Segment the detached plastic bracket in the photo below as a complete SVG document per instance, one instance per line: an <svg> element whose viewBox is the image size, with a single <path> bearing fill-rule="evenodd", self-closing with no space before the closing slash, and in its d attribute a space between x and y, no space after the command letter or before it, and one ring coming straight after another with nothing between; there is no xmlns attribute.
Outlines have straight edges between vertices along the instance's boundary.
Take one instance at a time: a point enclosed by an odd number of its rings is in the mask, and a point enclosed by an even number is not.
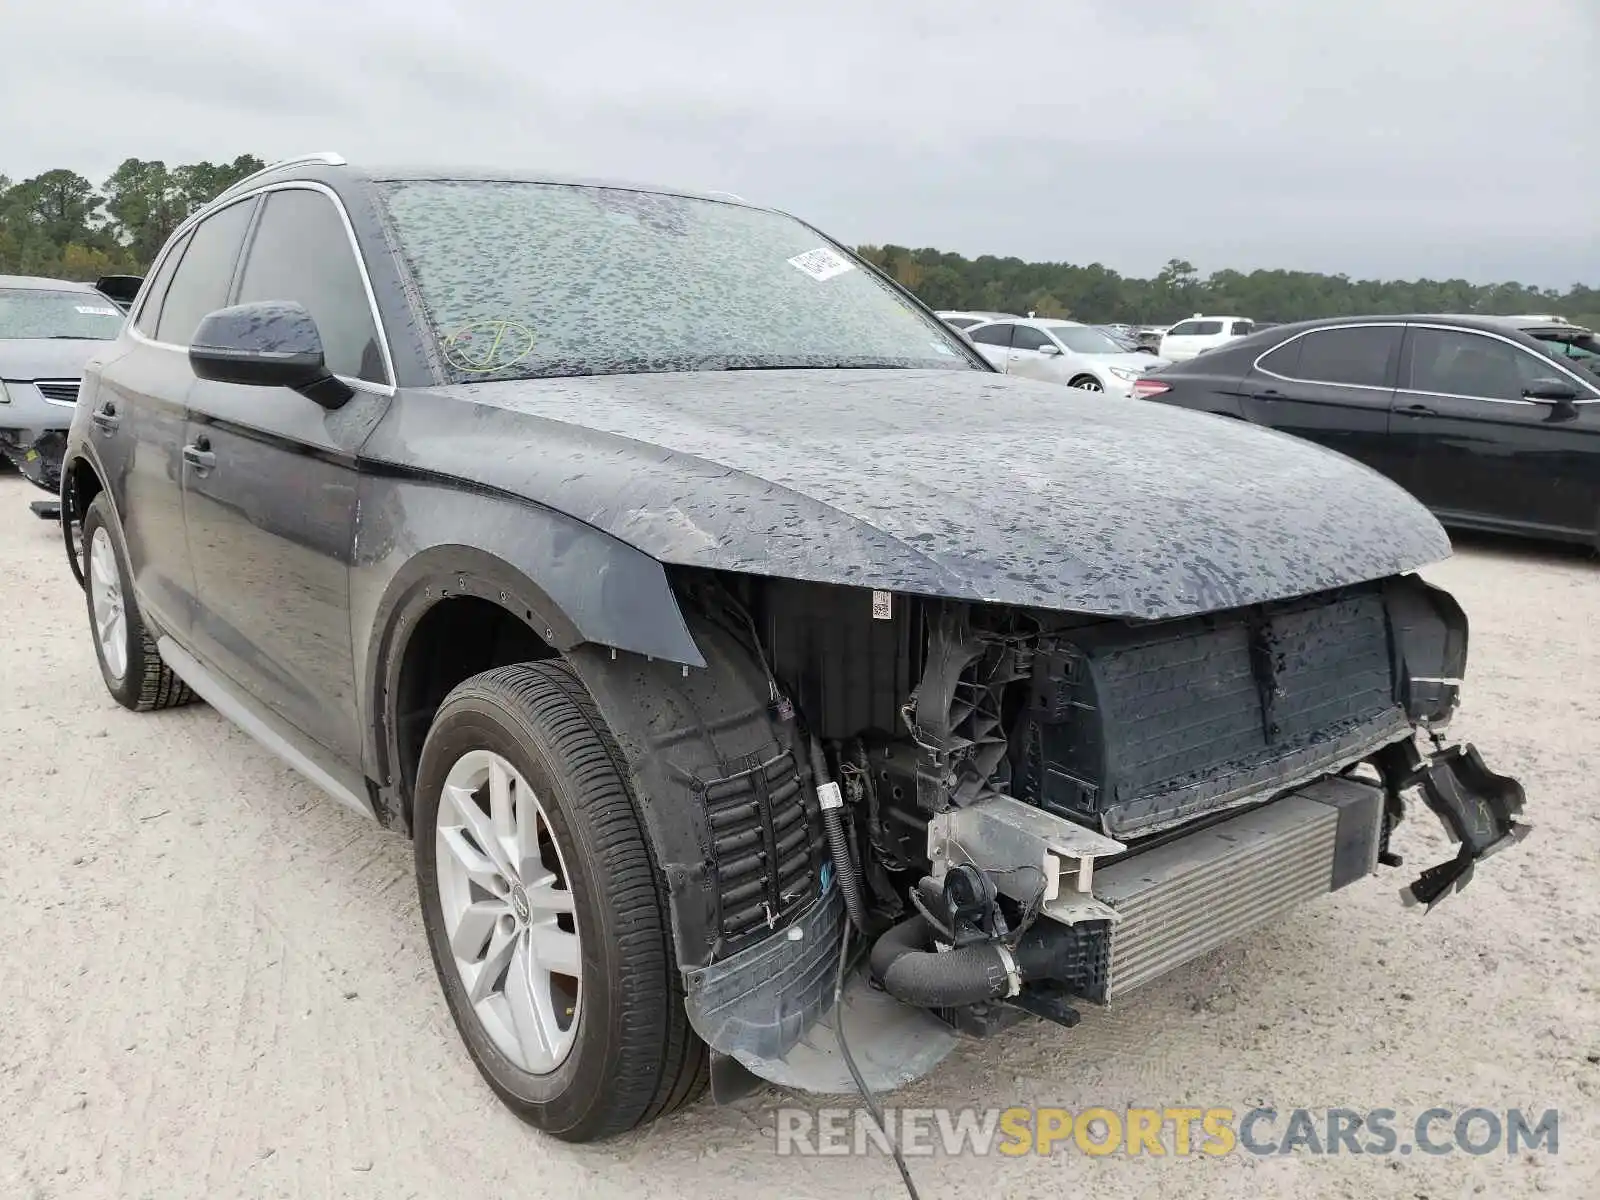
<svg viewBox="0 0 1600 1200"><path fill-rule="evenodd" d="M1441 750L1424 759L1414 744L1408 746L1409 770L1396 784L1397 790L1417 785L1426 803L1460 847L1456 858L1427 869L1400 894L1407 906L1422 905L1430 910L1448 895L1465 887L1472 877L1475 863L1527 837L1532 827L1513 819L1524 810L1525 793L1517 780L1491 771L1473 745L1460 745Z"/></svg>

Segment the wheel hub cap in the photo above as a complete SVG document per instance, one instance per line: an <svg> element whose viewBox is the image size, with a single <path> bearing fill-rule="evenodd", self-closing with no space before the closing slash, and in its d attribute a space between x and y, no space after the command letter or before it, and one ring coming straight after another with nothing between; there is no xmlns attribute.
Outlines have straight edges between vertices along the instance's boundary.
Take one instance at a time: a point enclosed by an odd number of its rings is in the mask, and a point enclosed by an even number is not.
<svg viewBox="0 0 1600 1200"><path fill-rule="evenodd" d="M436 821L436 864L442 914L451 960L484 1033L519 1069L535 1074L550 1074L566 1059L575 1041L581 1009L583 967L570 876L545 814L532 787L505 758L488 750L465 753L450 770L442 791Z"/></svg>
<svg viewBox="0 0 1600 1200"><path fill-rule="evenodd" d="M521 925L528 925L531 915L531 908L529 899L525 890L520 886L515 886L511 892L511 905L516 921Z"/></svg>

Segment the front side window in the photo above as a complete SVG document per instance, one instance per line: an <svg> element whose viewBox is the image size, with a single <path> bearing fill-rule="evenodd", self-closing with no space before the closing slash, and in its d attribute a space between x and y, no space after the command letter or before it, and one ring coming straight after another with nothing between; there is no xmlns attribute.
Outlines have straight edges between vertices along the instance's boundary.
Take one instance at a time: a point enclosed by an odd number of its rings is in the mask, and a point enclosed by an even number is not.
<svg viewBox="0 0 1600 1200"><path fill-rule="evenodd" d="M1041 331L1034 327L1018 325L1014 329L1011 345L1014 349L1022 350L1037 351L1050 344L1050 339Z"/></svg>
<svg viewBox="0 0 1600 1200"><path fill-rule="evenodd" d="M1004 348L1011 345L1015 326L1009 323L1001 323L987 325L971 330L968 335L974 343Z"/></svg>
<svg viewBox="0 0 1600 1200"><path fill-rule="evenodd" d="M188 347L202 318L226 304L234 269L255 202L251 199L235 203L206 218L194 228L168 289L157 325L157 341Z"/></svg>
<svg viewBox="0 0 1600 1200"><path fill-rule="evenodd" d="M1412 335L1410 390L1450 395L1503 400L1521 400L1525 389L1539 380L1554 377L1558 371L1511 343L1469 331L1414 328Z"/></svg>
<svg viewBox="0 0 1600 1200"><path fill-rule="evenodd" d="M1089 326L1053 325L1046 328L1050 334L1069 351L1081 354L1124 354L1124 347L1103 331Z"/></svg>
<svg viewBox="0 0 1600 1200"><path fill-rule="evenodd" d="M1191 320L1182 322L1170 330L1171 336L1213 336L1222 333L1222 322L1211 320Z"/></svg>
<svg viewBox="0 0 1600 1200"><path fill-rule="evenodd" d="M323 341L326 367L334 374L380 384L388 382L371 307L348 234L333 200L317 191L297 188L269 193L242 271L237 302L286 301L302 304L314 319Z"/></svg>
<svg viewBox="0 0 1600 1200"><path fill-rule="evenodd" d="M957 333L902 299L891 287L792 218L736 204L624 189L512 182L423 180L382 183L381 194L450 374L458 381L647 372L796 368L896 367L981 370Z"/></svg>
<svg viewBox="0 0 1600 1200"><path fill-rule="evenodd" d="M1385 387L1390 379L1390 357L1398 353L1402 330L1398 327L1336 327L1312 332L1299 339L1300 350L1291 376L1302 381L1346 386Z"/></svg>
<svg viewBox="0 0 1600 1200"><path fill-rule="evenodd" d="M0 288L0 339L108 340L116 338L122 327L124 315L110 299L96 292L23 288Z"/></svg>

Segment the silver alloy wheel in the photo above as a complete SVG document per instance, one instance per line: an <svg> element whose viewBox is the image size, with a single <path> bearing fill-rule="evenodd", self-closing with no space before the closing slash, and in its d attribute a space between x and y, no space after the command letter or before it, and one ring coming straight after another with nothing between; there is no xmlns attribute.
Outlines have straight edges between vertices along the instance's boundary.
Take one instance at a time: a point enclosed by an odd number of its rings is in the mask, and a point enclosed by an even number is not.
<svg viewBox="0 0 1600 1200"><path fill-rule="evenodd" d="M505 758L485 749L465 753L451 768L443 786L436 818L436 867L444 926L457 972L483 1030L502 1053L523 1071L545 1075L557 1069L573 1048L580 1016L582 968L574 898L564 860L533 788Z"/></svg>
<svg viewBox="0 0 1600 1200"><path fill-rule="evenodd" d="M127 629L123 593L115 553L105 526L95 528L89 554L89 582L96 635L107 670L115 680L121 680L126 673L128 662Z"/></svg>
<svg viewBox="0 0 1600 1200"><path fill-rule="evenodd" d="M1091 378L1084 378L1071 385L1079 390L1083 390L1091 392L1103 392L1104 388L1099 381Z"/></svg>

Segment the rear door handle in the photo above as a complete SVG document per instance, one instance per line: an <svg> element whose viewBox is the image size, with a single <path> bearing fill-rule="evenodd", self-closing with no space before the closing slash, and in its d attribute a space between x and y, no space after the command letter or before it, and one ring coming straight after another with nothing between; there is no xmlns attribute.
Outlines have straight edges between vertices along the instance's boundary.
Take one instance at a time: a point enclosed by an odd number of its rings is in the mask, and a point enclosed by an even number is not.
<svg viewBox="0 0 1600 1200"><path fill-rule="evenodd" d="M183 447L182 453L184 461L195 468L198 473L204 474L215 466L215 455L209 448L210 444L207 438L201 437L194 443Z"/></svg>
<svg viewBox="0 0 1600 1200"><path fill-rule="evenodd" d="M1253 393L1251 397L1252 399L1265 401L1280 400L1284 398L1283 394L1275 390L1268 389L1268 390Z"/></svg>
<svg viewBox="0 0 1600 1200"><path fill-rule="evenodd" d="M112 433L120 422L120 418L117 414L114 402L108 401L99 408L93 411L91 415L91 422L104 433Z"/></svg>
<svg viewBox="0 0 1600 1200"><path fill-rule="evenodd" d="M1437 415L1436 411L1425 405L1419 404L1411 404L1399 407L1398 412L1413 416L1433 416Z"/></svg>

